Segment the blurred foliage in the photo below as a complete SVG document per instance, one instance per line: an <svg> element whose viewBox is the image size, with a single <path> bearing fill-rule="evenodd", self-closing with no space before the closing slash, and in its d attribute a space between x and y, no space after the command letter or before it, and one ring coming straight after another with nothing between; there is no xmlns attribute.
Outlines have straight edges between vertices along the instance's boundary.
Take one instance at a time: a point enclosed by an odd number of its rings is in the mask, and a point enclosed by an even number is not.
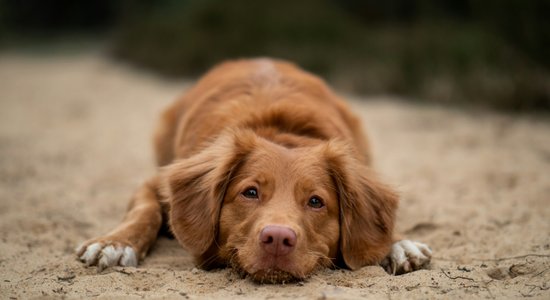
<svg viewBox="0 0 550 300"><path fill-rule="evenodd" d="M524 110L550 109L550 57L546 52L550 45L550 0L484 0L400 0L386 1L364 0L302 0L298 1L210 0L122 0L88 2L24 0L0 0L0 32L17 32L35 29L55 31L83 28L111 28L112 54L169 75L196 76L221 60L254 56L272 56L291 60L310 70L323 76L339 89L366 94L392 93L419 99L449 103L467 103L515 111Z"/></svg>
<svg viewBox="0 0 550 300"><path fill-rule="evenodd" d="M164 0L163 4L147 2L139 4L135 1L124 2L126 14L116 35L115 50L117 54L144 63L169 74L198 74L213 64L228 58L258 56L272 56L290 59L316 71L328 71L332 62L327 59L329 55L344 54L348 51L343 47L351 46L352 30L359 28L350 24L351 20L327 2L314 0L269 2L249 0L225 1L200 0L182 1Z"/></svg>
<svg viewBox="0 0 550 300"><path fill-rule="evenodd" d="M109 0L80 1L64 0L40 1L42 0L0 0L0 32L4 35L12 33L20 34L53 33L57 31L77 31L104 28L113 24L116 17L117 7Z"/></svg>

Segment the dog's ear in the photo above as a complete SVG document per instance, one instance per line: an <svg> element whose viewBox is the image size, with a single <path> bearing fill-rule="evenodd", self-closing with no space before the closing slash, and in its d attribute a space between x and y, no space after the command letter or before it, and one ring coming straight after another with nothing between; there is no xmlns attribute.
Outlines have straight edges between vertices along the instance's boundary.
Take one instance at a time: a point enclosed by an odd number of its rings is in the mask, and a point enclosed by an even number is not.
<svg viewBox="0 0 550 300"><path fill-rule="evenodd" d="M353 270L368 265L379 263L389 252L392 243L395 214L398 203L397 195L388 187L379 182L371 169L355 158L355 151L348 145L336 141L328 144L325 153L329 170L336 186L339 197L340 219L340 254L346 266Z"/></svg>
<svg viewBox="0 0 550 300"><path fill-rule="evenodd" d="M182 246L193 255L200 265L206 267L217 253L217 249L213 249L217 235L220 210L229 180L239 166L245 161L247 156L253 148L254 136L249 132L236 131L224 133L198 153L188 158L174 162L163 170L164 178L164 193L170 206L169 217L169 224L172 232Z"/></svg>

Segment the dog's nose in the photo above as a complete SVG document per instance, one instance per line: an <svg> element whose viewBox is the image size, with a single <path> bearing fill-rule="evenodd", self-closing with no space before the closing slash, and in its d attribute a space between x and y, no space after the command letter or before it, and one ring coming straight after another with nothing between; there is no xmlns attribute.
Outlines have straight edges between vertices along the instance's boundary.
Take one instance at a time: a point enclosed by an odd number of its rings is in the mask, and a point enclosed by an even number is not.
<svg viewBox="0 0 550 300"><path fill-rule="evenodd" d="M270 225L263 228L260 234L260 243L263 249L268 253L275 256L282 256L286 255L290 253L294 250L297 240L296 233L290 228L282 226Z"/></svg>

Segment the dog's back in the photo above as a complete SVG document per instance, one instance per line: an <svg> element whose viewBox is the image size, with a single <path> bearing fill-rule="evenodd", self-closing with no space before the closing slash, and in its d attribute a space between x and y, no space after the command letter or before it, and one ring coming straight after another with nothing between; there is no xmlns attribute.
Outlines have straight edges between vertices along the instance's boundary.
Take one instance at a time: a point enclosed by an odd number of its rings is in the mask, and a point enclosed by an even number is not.
<svg viewBox="0 0 550 300"><path fill-rule="evenodd" d="M262 132L269 138L273 135L271 131L286 132L305 137L325 140L337 137L346 140L355 145L366 163L371 160L365 135L357 118L351 114L345 103L334 94L321 79L287 62L268 59L252 59L226 62L210 71L190 90L170 106L163 113L155 134L155 147L158 165L163 166L178 158L188 157L200 150L203 144L219 134L223 130L229 127L247 127ZM280 141L285 144L293 141Z"/></svg>

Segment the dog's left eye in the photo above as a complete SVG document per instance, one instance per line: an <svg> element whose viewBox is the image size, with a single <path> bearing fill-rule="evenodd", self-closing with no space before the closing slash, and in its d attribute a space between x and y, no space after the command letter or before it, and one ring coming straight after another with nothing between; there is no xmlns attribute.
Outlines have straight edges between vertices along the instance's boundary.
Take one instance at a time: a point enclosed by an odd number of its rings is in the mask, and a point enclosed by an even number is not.
<svg viewBox="0 0 550 300"><path fill-rule="evenodd" d="M257 199L258 197L258 192L256 188L250 187L252 188L247 188L243 193L242 191L242 195L246 197L247 198L253 199Z"/></svg>
<svg viewBox="0 0 550 300"><path fill-rule="evenodd" d="M324 207L324 203L323 202L319 197L315 196L314 196L310 198L308 202L308 206L318 209Z"/></svg>

